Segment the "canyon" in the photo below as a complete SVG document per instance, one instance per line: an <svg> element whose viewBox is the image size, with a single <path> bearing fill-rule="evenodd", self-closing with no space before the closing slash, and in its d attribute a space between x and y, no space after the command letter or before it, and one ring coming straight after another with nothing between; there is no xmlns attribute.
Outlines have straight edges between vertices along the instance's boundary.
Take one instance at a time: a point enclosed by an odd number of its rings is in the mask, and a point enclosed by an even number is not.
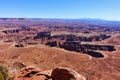
<svg viewBox="0 0 120 80"><path fill-rule="evenodd" d="M78 20L54 19L42 19L22 18L0 18L0 65L5 66L8 70L9 72L9 76L13 77L14 80L56 80L53 75L51 75L54 70L54 69L58 71L55 75L56 77L57 75L57 80L65 79L66 80L71 80L65 76L69 74L67 74L66 69L74 72L75 69L75 75L81 75L83 79L76 78L75 80L119 80L120 78L120 67L119 63L120 59L120 41L119 43L120 35L120 27L119 23L113 24L115 23L111 21L107 21L104 23L97 21L93 22L93 21ZM44 76L42 72L47 72ZM64 74L62 77L58 75L60 74ZM66 71L62 72L61 70ZM64 69L62 68L60 67L64 67ZM49 71L50 75L48 73ZM37 69L38 71L35 70ZM25 74L26 76L23 75ZM73 73L72 76L73 78Z"/></svg>

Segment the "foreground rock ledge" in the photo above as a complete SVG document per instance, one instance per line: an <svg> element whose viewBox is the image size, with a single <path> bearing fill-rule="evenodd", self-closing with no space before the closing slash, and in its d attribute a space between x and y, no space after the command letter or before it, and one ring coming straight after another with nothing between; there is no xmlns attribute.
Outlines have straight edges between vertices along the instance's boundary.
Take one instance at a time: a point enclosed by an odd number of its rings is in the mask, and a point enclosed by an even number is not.
<svg viewBox="0 0 120 80"><path fill-rule="evenodd" d="M14 76L14 80L85 80L87 79L83 76L79 74L73 70L69 68L62 67L56 68L53 70L52 69L50 73L52 74L50 75L47 73L43 73L46 72L41 70L41 69L31 66L28 67L25 67L21 69L21 71ZM46 70L47 72L50 70Z"/></svg>

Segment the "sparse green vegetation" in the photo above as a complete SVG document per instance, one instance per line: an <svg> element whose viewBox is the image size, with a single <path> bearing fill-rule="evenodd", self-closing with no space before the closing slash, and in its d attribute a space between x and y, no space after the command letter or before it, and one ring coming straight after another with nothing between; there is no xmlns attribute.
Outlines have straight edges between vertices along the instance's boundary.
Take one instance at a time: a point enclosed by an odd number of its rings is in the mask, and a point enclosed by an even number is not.
<svg viewBox="0 0 120 80"><path fill-rule="evenodd" d="M6 68L2 66L0 66L0 80L6 80L8 76L8 72L7 68Z"/></svg>
<svg viewBox="0 0 120 80"><path fill-rule="evenodd" d="M3 66L0 65L0 80L12 80L14 79L10 77L9 79L8 73L8 69Z"/></svg>
<svg viewBox="0 0 120 80"><path fill-rule="evenodd" d="M14 80L11 76L8 80Z"/></svg>

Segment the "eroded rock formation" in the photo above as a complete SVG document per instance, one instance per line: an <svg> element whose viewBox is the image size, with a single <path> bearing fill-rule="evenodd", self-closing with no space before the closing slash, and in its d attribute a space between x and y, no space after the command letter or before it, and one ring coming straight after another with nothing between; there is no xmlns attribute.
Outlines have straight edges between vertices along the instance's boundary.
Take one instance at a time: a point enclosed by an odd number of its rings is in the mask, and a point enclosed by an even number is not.
<svg viewBox="0 0 120 80"><path fill-rule="evenodd" d="M79 74L73 70L69 68L62 67L56 68L53 70L49 70L43 71L40 69L33 66L27 66L29 67L25 67L20 70L20 72L19 72L15 75L14 80L85 80L87 79L83 76Z"/></svg>

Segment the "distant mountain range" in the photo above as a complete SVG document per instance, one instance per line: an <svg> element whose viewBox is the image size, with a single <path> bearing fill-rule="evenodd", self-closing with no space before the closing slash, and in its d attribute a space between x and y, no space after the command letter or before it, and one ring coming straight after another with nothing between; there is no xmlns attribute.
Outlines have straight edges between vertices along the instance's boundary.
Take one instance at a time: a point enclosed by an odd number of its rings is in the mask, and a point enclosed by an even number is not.
<svg viewBox="0 0 120 80"><path fill-rule="evenodd" d="M0 18L0 20L7 20L5 21L10 20L22 20L20 21L25 20L33 20L37 21L42 20L60 20L73 21L97 21L101 22L102 20L102 22L107 21L112 22L110 21L115 22L120 22L120 21L108 20L106 20L98 18L94 19L90 18L86 18L76 19L66 19L52 18Z"/></svg>
<svg viewBox="0 0 120 80"><path fill-rule="evenodd" d="M82 23L86 24L95 25L99 25L97 26L101 25L99 26L103 25L101 26L114 27L119 27L120 29L120 21L105 20L103 19L95 18L97 19L88 18L74 19L62 19L48 18L0 18L0 23L3 22L5 23L10 22L12 23L17 22L38 22L39 23L41 21L54 22L64 22L62 23L67 22L72 22L73 24L73 22L77 23L81 23L82 25Z"/></svg>

